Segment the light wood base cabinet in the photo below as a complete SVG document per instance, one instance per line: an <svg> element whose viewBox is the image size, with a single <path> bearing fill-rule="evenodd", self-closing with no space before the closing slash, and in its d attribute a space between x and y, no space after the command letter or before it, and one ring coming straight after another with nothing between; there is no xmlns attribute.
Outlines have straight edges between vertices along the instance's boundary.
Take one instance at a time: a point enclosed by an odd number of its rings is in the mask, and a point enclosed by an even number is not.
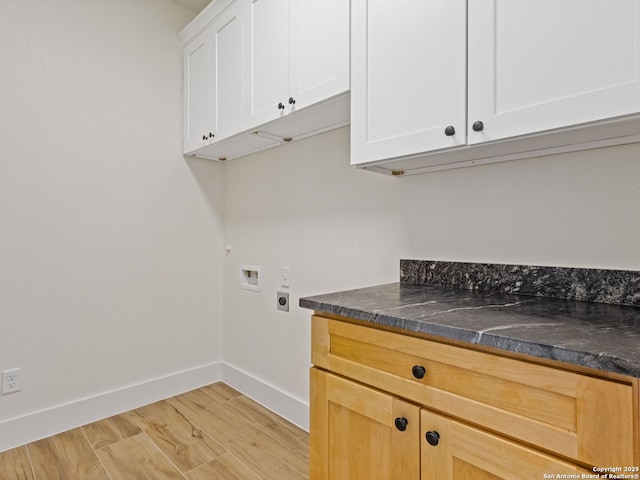
<svg viewBox="0 0 640 480"><path fill-rule="evenodd" d="M310 452L312 479L420 480L419 457L419 441L420 409L415 405L401 400L391 395L314 368L311 372L312 398L312 409L311 430L313 437ZM405 431L401 431L395 427L395 419L403 419L406 423Z"/></svg>
<svg viewBox="0 0 640 480"><path fill-rule="evenodd" d="M499 352L491 353L355 324L346 319L331 319L315 315L312 321L312 346L310 452L311 480L432 480L521 480L555 478L560 474L579 476L594 475L593 467L632 467L640 465L638 379L582 369L573 372L570 366L532 358L512 358Z"/></svg>

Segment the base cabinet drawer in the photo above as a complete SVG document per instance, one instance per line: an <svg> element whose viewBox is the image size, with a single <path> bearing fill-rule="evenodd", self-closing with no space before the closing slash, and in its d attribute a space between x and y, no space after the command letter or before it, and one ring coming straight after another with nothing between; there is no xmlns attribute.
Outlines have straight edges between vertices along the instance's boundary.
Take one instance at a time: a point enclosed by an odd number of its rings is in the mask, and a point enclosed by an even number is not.
<svg viewBox="0 0 640 480"><path fill-rule="evenodd" d="M628 383L597 377L527 361L484 352L318 316L314 316L312 326L312 362L317 367L401 398L482 432L487 432L549 456L587 467L634 465L640 464L638 440L637 382L630 378Z"/></svg>

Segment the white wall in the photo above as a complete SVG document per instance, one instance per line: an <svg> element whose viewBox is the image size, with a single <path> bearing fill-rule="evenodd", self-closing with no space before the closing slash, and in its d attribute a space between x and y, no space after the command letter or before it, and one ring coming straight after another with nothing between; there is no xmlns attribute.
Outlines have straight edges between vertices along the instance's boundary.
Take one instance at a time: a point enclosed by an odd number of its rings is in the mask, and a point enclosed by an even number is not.
<svg viewBox="0 0 640 480"><path fill-rule="evenodd" d="M3 1L0 19L0 279L0 369L23 367L23 392L0 397L0 450L214 380L217 374L303 426L307 423L310 312L296 307L300 296L397 281L399 258L640 269L640 189L640 146L628 146L398 178L350 169L348 127L234 161L224 165L181 157L181 61L177 34L194 14L165 0L111 0L107 2L60 0L53 2ZM283 264L291 268L291 313L278 312L275 307L278 270ZM257 294L238 288L241 264L256 264L263 268L263 290ZM227 244L232 248L223 260L222 251Z"/></svg>
<svg viewBox="0 0 640 480"><path fill-rule="evenodd" d="M353 169L349 165L349 131L348 127L233 161L226 165L225 202L225 244L232 248L225 258L224 361L236 374L233 380L256 398L305 427L307 423L305 404L308 400L309 335L310 311L297 307L299 297L398 281L400 258L606 268L640 270L640 144L481 166L399 178ZM239 271L242 264L259 265L264 271L264 289L258 293L239 289ZM279 287L279 266L291 268L291 313L277 312L275 294Z"/></svg>
<svg viewBox="0 0 640 480"><path fill-rule="evenodd" d="M0 20L0 288L0 369L23 368L23 392L0 397L0 450L36 437L208 382L220 370L222 313L222 167L209 161L185 160L181 153L181 49L176 35L195 14L166 0L52 1L2 1Z"/></svg>

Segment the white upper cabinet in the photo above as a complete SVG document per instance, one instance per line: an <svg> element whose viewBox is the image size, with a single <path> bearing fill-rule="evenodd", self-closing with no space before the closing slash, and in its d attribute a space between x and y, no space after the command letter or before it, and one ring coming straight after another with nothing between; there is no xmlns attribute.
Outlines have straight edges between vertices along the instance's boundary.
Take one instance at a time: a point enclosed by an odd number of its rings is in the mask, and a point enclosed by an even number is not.
<svg viewBox="0 0 640 480"><path fill-rule="evenodd" d="M184 151L189 152L201 147L206 144L210 132L211 102L210 97L211 91L210 46L207 32L203 32L192 40L184 49L183 57L184 69Z"/></svg>
<svg viewBox="0 0 640 480"><path fill-rule="evenodd" d="M371 0L352 0L352 20L351 155L353 164L363 163L466 144L466 0L413 0L400 3Z"/></svg>
<svg viewBox="0 0 640 480"><path fill-rule="evenodd" d="M292 2L293 19L290 55L291 60L290 75L290 85L296 108L302 108L348 92L350 87L350 0L297 0Z"/></svg>
<svg viewBox="0 0 640 480"><path fill-rule="evenodd" d="M183 57L184 67L184 152L188 153L235 133L241 129L243 97L242 90L242 38L241 3L236 0L223 10L207 28L185 45Z"/></svg>
<svg viewBox="0 0 640 480"><path fill-rule="evenodd" d="M184 154L210 159L226 160L349 124L350 42L350 0L215 0L181 32L184 60Z"/></svg>
<svg viewBox="0 0 640 480"><path fill-rule="evenodd" d="M469 3L469 140L469 144L473 144L585 123L640 112L640 3L634 0L475 0ZM484 122L484 130L476 133L471 126L478 121Z"/></svg>
<svg viewBox="0 0 640 480"><path fill-rule="evenodd" d="M290 0L243 0L245 8L245 21L244 38L248 53L245 57L245 89L248 93L246 100L245 116L247 124L256 126L277 118L285 113L285 108L289 108L287 102L289 94L289 51L291 15Z"/></svg>
<svg viewBox="0 0 640 480"><path fill-rule="evenodd" d="M344 0L243 0L245 7L245 21L244 40L247 47L245 58L245 89L248 93L245 110L245 122L248 128L260 125L348 91L349 87L349 2Z"/></svg>
<svg viewBox="0 0 640 480"><path fill-rule="evenodd" d="M640 0L408 0L400 3L368 0L352 0L352 109L351 136L352 164L398 175L640 141Z"/></svg>
<svg viewBox="0 0 640 480"><path fill-rule="evenodd" d="M242 80L243 73L242 58L242 11L240 1L235 1L210 27L212 50L212 79L211 83L212 93L212 124L218 139L225 138L239 131L242 127L242 107L243 103Z"/></svg>

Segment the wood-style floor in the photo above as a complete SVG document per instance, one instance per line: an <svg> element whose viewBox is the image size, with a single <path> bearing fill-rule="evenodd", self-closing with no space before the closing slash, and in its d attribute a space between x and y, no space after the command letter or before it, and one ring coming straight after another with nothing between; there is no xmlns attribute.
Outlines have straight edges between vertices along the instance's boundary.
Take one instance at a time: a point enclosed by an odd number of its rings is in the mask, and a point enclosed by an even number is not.
<svg viewBox="0 0 640 480"><path fill-rule="evenodd" d="M5 480L206 480L297 480L308 479L308 434L225 384L217 383L184 394L7 451L0 454L0 479Z"/></svg>

